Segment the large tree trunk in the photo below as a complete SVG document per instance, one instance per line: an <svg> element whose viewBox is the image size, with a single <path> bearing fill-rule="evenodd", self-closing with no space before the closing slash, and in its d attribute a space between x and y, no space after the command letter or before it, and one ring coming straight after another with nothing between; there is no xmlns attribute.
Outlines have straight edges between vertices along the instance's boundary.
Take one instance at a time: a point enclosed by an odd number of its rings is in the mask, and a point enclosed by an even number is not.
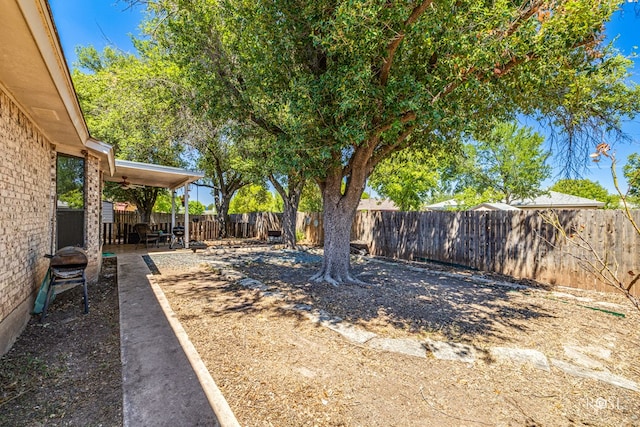
<svg viewBox="0 0 640 427"><path fill-rule="evenodd" d="M220 239L230 236L230 222L229 209L231 196L229 196L222 194L220 198L216 198L217 219L220 225L219 236Z"/></svg>
<svg viewBox="0 0 640 427"><path fill-rule="evenodd" d="M146 187L137 189L128 190L130 193L140 215L140 222L145 223L150 223L151 219L151 214L157 198L160 189L155 187Z"/></svg>
<svg viewBox="0 0 640 427"><path fill-rule="evenodd" d="M285 247L293 250L296 246L296 221L298 208L305 180L300 177L298 173L292 173L287 176L286 188L277 180L275 176L271 175L269 179L282 198L284 203L281 227L283 242Z"/></svg>
<svg viewBox="0 0 640 427"><path fill-rule="evenodd" d="M297 241L296 236L296 226L297 208L297 204L287 203L285 200L284 205L282 219L282 237L285 248L290 249L295 249Z"/></svg>
<svg viewBox="0 0 640 427"><path fill-rule="evenodd" d="M362 284L362 282L352 277L350 269L350 237L352 225L360 198L364 190L367 174L359 173L350 175L344 195L341 190L342 178L342 168L335 168L320 185L323 196L324 255L322 269L311 280L328 283L336 286L340 284Z"/></svg>

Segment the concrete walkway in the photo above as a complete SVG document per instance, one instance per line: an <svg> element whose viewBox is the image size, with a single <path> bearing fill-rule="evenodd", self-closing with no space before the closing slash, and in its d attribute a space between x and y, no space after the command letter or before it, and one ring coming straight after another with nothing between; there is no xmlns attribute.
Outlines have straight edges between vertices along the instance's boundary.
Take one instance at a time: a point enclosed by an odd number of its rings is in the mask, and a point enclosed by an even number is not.
<svg viewBox="0 0 640 427"><path fill-rule="evenodd" d="M185 334L159 289L154 289L147 277L150 272L140 253L118 253L118 275L122 369L123 377L123 416L124 426L232 426L238 424L188 339Z"/></svg>

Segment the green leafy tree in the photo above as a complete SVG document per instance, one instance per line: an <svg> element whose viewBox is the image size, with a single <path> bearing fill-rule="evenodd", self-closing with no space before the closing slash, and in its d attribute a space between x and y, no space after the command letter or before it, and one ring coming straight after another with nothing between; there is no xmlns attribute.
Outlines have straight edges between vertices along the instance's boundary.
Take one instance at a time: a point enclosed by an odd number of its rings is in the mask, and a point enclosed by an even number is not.
<svg viewBox="0 0 640 427"><path fill-rule="evenodd" d="M57 159L56 188L58 201L65 203L68 208L81 209L84 207L84 160L78 158L59 155Z"/></svg>
<svg viewBox="0 0 640 427"><path fill-rule="evenodd" d="M192 201L190 199L189 204L189 214L192 215L201 215L203 214L205 210L205 206L200 202L196 200Z"/></svg>
<svg viewBox="0 0 640 427"><path fill-rule="evenodd" d="M442 153L437 154L430 150L408 149L394 154L381 162L370 176L369 184L378 194L391 200L403 211L420 210L424 203L437 192L442 176L443 165L450 159Z"/></svg>
<svg viewBox="0 0 640 427"><path fill-rule="evenodd" d="M181 77L179 68L161 56L158 51L147 43L137 42L140 57L123 53L107 46L101 54L93 47L78 47L78 66L71 75L90 131L93 136L113 145L116 158L170 166L184 166L181 157L183 146L179 141L183 135L184 123L180 121L182 108L179 99ZM113 183L106 183L105 192L112 200L133 202L137 206L143 222L148 222L155 202L162 189L151 187L124 189Z"/></svg>
<svg viewBox="0 0 640 427"><path fill-rule="evenodd" d="M624 175L627 180L629 188L628 192L630 201L632 203L636 206L640 206L640 154L634 153L628 156L627 162L623 168Z"/></svg>
<svg viewBox="0 0 640 427"><path fill-rule="evenodd" d="M307 172L303 163L283 162L280 158L295 159L298 155L295 145L290 147L294 152L289 152L286 144L279 144L275 142L278 138L286 138L281 131L275 131L270 135L267 129L261 129L254 132L262 136L252 140L254 145L249 146L245 145L246 153L242 161L251 163L251 170L257 180L268 180L277 192L282 203L282 213L281 227L283 242L286 248L294 248L297 242L296 227L296 218L304 186L308 181ZM273 153L274 148L281 151Z"/></svg>
<svg viewBox="0 0 640 427"><path fill-rule="evenodd" d="M300 211L308 213L317 213L322 212L322 196L320 191L318 187L315 182L307 182L303 189L299 206Z"/></svg>
<svg viewBox="0 0 640 427"><path fill-rule="evenodd" d="M234 214L241 213L264 212L275 212L278 208L278 203L276 198L264 185L256 184L251 184L244 187L237 192L231 201L229 212Z"/></svg>
<svg viewBox="0 0 640 427"><path fill-rule="evenodd" d="M467 173L468 180L478 193L484 193L487 189L491 189L498 195L500 200L508 204L515 200L533 198L543 193L540 187L542 182L551 175L551 167L545 163L550 154L542 149L544 138L534 132L529 128L520 128L514 123L499 123L487 136L478 138L477 142L467 146L468 157L474 162Z"/></svg>
<svg viewBox="0 0 640 427"><path fill-rule="evenodd" d="M162 213L171 213L171 206L172 208L171 197L169 192L165 191L159 193L156 199L154 206L152 210L153 212Z"/></svg>
<svg viewBox="0 0 640 427"><path fill-rule="evenodd" d="M192 146L199 152L198 166L205 173L205 177L203 186L211 188L217 214L216 218L220 225L220 232L219 239L228 236L230 226L229 211L231 201L236 192L252 182L254 178L248 171L249 167L244 163L240 146L242 139L235 131L233 126L225 126L217 127L205 116L205 112L193 111L197 125L193 126Z"/></svg>
<svg viewBox="0 0 640 427"><path fill-rule="evenodd" d="M475 1L351 2L334 0L302 1L297 0L271 1L160 0L148 3L156 14L155 35L184 64L190 64L190 76L198 81L212 115L228 118L231 114L274 134L270 151L286 166L304 165L322 190L325 248L323 266L313 279L333 284L357 282L350 273L349 252L350 228L368 177L384 158L411 145L454 147L462 134L486 135L495 119L509 121L521 114L550 118L551 123L568 132L568 145L579 143L579 132L599 123L615 128L617 117L639 109L638 89L624 84L630 61L611 53L601 44L603 25L617 7L616 2L587 0L479 2Z"/></svg>
<svg viewBox="0 0 640 427"><path fill-rule="evenodd" d="M560 180L550 187L550 190L558 192L586 198L599 201L605 203L605 209L615 209L619 207L619 197L612 195L600 184L587 179L564 179Z"/></svg>
<svg viewBox="0 0 640 427"><path fill-rule="evenodd" d="M453 199L458 203L450 209L453 210L466 210L482 203L493 202L498 202L502 200L502 194L499 192L491 188L487 188L480 192L475 188L467 187L460 192L454 195Z"/></svg>

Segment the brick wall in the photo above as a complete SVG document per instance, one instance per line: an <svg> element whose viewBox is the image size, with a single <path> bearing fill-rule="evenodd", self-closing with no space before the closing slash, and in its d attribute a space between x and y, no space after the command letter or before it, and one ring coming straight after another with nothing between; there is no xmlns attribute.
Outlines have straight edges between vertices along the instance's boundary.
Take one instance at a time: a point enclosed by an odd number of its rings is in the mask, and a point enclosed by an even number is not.
<svg viewBox="0 0 640 427"><path fill-rule="evenodd" d="M28 320L28 313L15 313L24 310L29 305L48 267L48 261L42 256L52 250L52 219L54 203L52 197L55 193L55 153L50 144L6 94L0 88L0 354L4 353Z"/></svg>
<svg viewBox="0 0 640 427"><path fill-rule="evenodd" d="M48 267L48 260L43 256L55 250L56 232L55 215L57 155L55 149L5 93L0 86L0 354L5 354L28 321L35 297ZM86 273L89 282L96 281L101 265L101 208L102 176L99 159L90 153L85 153L85 248L89 261Z"/></svg>
<svg viewBox="0 0 640 427"><path fill-rule="evenodd" d="M88 266L85 273L88 281L93 282L97 279L101 264L101 239L100 235L101 225L101 205L102 183L102 175L100 169L99 159L88 153L85 157L85 247L89 262Z"/></svg>

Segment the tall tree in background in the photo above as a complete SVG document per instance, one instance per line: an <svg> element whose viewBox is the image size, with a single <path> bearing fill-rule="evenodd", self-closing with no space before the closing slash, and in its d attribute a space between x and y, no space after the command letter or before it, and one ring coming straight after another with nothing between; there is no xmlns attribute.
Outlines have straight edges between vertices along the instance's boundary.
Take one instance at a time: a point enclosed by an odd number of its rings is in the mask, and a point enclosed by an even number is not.
<svg viewBox="0 0 640 427"><path fill-rule="evenodd" d="M449 154L441 151L428 150L419 147L415 147L395 153L380 162L369 178L369 184L378 194L391 200L403 211L420 210L426 201L434 197L439 191L444 171L452 159Z"/></svg>
<svg viewBox="0 0 640 427"><path fill-rule="evenodd" d="M290 45L292 39L276 36L289 22L282 20L274 6L269 11L258 5L237 1L222 3L216 1L200 0L185 2L163 1L147 2L150 11L165 15L149 22L149 33L172 53L173 57L188 71L196 95L195 104L217 128L232 121L246 134L259 141L259 149L245 152L244 160L259 164L265 178L269 180L284 200L283 222L283 240L286 246L295 246L295 219L301 192L310 166L299 160L307 156L304 145L308 132L306 128L308 116L296 116L286 105L293 94L297 93L292 77L290 56L298 47ZM268 34L274 51L259 51L263 46L259 40Z"/></svg>
<svg viewBox="0 0 640 427"><path fill-rule="evenodd" d="M179 70L175 65L165 60L148 43L136 42L141 57L122 53L108 46L101 53L91 46L77 48L78 63L72 77L89 130L93 136L113 145L116 158L120 159L179 167L184 165L181 156L183 149L181 142L184 131L178 86L181 78ZM118 184L108 183L104 191L115 199L121 201L129 201L135 204L141 216L141 221L148 222L157 197L163 189L152 187L122 189Z"/></svg>
<svg viewBox="0 0 640 427"><path fill-rule="evenodd" d="M615 209L619 207L620 200L618 196L612 195L600 184L587 179L564 179L560 180L550 187L550 190L585 198L599 201L605 203L605 209Z"/></svg>
<svg viewBox="0 0 640 427"><path fill-rule="evenodd" d="M204 186L212 189L220 233L219 238L228 237L230 222L229 211L230 203L236 192L252 182L253 178L243 158L241 145L245 142L243 136L237 132L236 124L231 122L221 125L211 122L206 111L199 111L197 106L192 105L193 97L186 102L191 106L192 127L189 139L191 146L199 152L198 167L205 173Z"/></svg>
<svg viewBox="0 0 640 427"><path fill-rule="evenodd" d="M629 156L623 170L624 175L627 180L629 188L628 193L630 200L636 207L640 207L640 154L634 153Z"/></svg>
<svg viewBox="0 0 640 427"><path fill-rule="evenodd" d="M281 221L282 241L285 247L291 249L296 247L296 223L298 208L301 200L303 189L309 178L309 169L304 162L297 161L304 155L300 152L296 152L297 146L278 143L277 137L270 135L262 129L255 129L261 137L253 139L253 144L244 144L245 154L242 161L251 165L250 169L257 179L269 181L278 194L282 202L282 214ZM282 157L288 161L281 161Z"/></svg>
<svg viewBox="0 0 640 427"><path fill-rule="evenodd" d="M274 212L279 211L282 207L282 201L278 195L273 195L264 185L258 184L250 184L239 190L231 201L230 208L230 212L235 214L242 213L267 212Z"/></svg>
<svg viewBox="0 0 640 427"><path fill-rule="evenodd" d="M467 147L469 158L473 160L474 164L467 173L474 189L480 194L490 188L505 203L510 204L513 200L533 198L543 193L540 183L551 176L551 167L546 164L549 153L541 149L545 138L535 133L529 128L518 128L517 123L498 123L487 135L478 137L476 142Z"/></svg>
<svg viewBox="0 0 640 427"><path fill-rule="evenodd" d="M158 15L155 35L186 64L191 64L191 76L201 84L202 92L218 115L233 110L233 114L270 132L276 143L306 154L295 159L313 167L315 178L322 191L325 235L323 267L314 279L334 284L357 281L350 274L349 251L350 228L367 179L379 162L395 152L415 144L450 146L464 133L485 134L495 119L507 121L521 114L551 118L558 127L567 131L569 148L581 142L574 136L594 130L591 125L601 123L613 128L619 115L638 111L638 89L625 86L624 77L630 63L601 46L602 27L618 4L605 0L534 0L487 2L460 0L397 2L380 1L356 2L321 0L310 2L298 0L268 1L160 0L148 3ZM585 88L597 90L597 98ZM280 159L288 164L294 156Z"/></svg>

